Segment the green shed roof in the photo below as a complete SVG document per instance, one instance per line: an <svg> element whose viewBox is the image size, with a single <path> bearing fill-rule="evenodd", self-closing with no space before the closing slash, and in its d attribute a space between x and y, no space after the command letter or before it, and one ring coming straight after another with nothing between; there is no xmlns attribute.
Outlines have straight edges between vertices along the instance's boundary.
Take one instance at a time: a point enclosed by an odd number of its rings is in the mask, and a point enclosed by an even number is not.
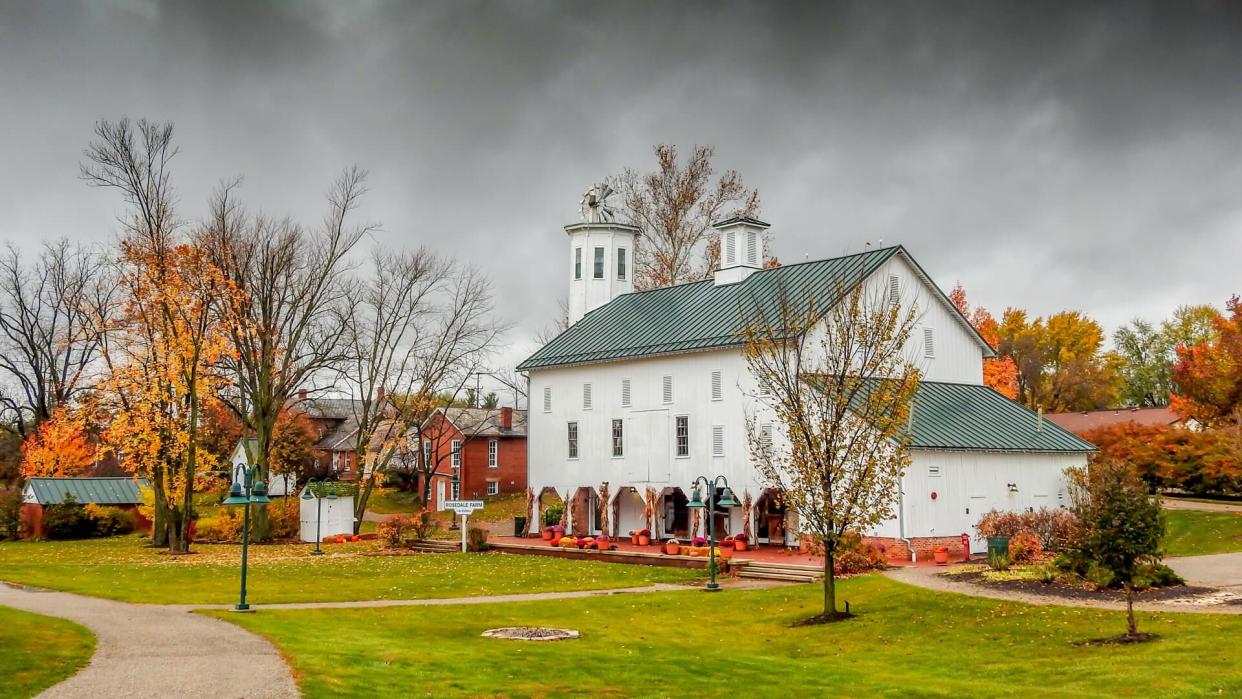
<svg viewBox="0 0 1242 699"><path fill-rule="evenodd" d="M105 505L139 504L142 500L139 488L148 486L146 479L137 479L126 477L94 477L72 478L36 477L27 480L27 485L32 491L37 502L43 505L59 504L63 502L66 494L70 494L79 505L91 503Z"/></svg>
<svg viewBox="0 0 1242 699"><path fill-rule="evenodd" d="M743 343L741 335L746 326L746 314L756 307L773 309L781 291L808 298L818 293L820 300L835 303L841 290L854 287L895 255L902 254L930 285L931 281L900 245L842 257L794 264L755 272L740 283L719 286L709 280L621 295L589 313L517 366L522 371L570 365L739 346ZM940 293L941 300L952 308L951 303Z"/></svg>
<svg viewBox="0 0 1242 699"><path fill-rule="evenodd" d="M914 402L912 447L928 449L1083 453L1095 450L1094 446L988 387L979 385L933 382L922 382L916 392Z"/></svg>

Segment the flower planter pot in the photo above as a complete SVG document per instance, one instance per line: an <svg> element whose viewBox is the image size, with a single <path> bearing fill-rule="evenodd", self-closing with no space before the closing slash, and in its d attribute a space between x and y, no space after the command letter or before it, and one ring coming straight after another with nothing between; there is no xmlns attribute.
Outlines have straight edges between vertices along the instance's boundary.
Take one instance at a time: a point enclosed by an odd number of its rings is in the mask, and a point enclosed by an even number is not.
<svg viewBox="0 0 1242 699"><path fill-rule="evenodd" d="M544 529L542 532L542 536L543 540L548 541L552 540L553 536L553 531Z"/></svg>
<svg viewBox="0 0 1242 699"><path fill-rule="evenodd" d="M639 535L637 538L637 544L641 546L646 546L650 545L650 537L648 536Z"/></svg>
<svg viewBox="0 0 1242 699"><path fill-rule="evenodd" d="M734 554L734 549L730 547L720 547L718 550L720 557L727 559L731 559Z"/></svg>
<svg viewBox="0 0 1242 699"><path fill-rule="evenodd" d="M746 551L748 547L747 542L735 540L734 543L734 549L737 551Z"/></svg>
<svg viewBox="0 0 1242 699"><path fill-rule="evenodd" d="M630 536L632 545L638 545L639 543L639 538L637 534L635 534Z"/></svg>
<svg viewBox="0 0 1242 699"><path fill-rule="evenodd" d="M668 555L680 555L680 548L681 548L679 544L666 544L666 551Z"/></svg>
<svg viewBox="0 0 1242 699"><path fill-rule="evenodd" d="M933 554L934 560L937 565L947 565L948 561L948 549L945 547L937 547L933 549Z"/></svg>

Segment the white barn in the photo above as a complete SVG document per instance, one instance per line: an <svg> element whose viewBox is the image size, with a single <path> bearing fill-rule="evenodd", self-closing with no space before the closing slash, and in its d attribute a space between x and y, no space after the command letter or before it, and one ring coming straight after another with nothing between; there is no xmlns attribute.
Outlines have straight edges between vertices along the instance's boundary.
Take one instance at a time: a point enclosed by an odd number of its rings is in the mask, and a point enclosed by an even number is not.
<svg viewBox="0 0 1242 699"><path fill-rule="evenodd" d="M612 536L644 527L644 504L654 504L654 537L687 537L691 520L685 505L695 477L725 475L739 500L750 495L754 507L717 511L717 532L741 532L745 516L760 543L796 545L798 525L757 473L747 447L746 416L756 387L742 353L743 307L780 289L828 293L860 283L873 285L898 303L916 303L921 319L907 351L920 358L925 379L916 396L913 423L913 462L903 480L894 519L869 534L897 558L944 544L960 551L961 534L970 534L973 551L983 548L973 534L979 515L991 509L1021 510L1064 505L1063 469L1084 464L1092 446L982 384L982 362L994 352L901 245L852 255L762 270L765 222L738 217L715 225L722 239L720 268L714 279L634 293L631 266L638 230L612 221L580 223L565 227L569 240L569 328L519 365L529 378L529 483L542 500L553 491L568 501L573 531L598 534L604 507ZM609 502L599 500L606 482Z"/></svg>

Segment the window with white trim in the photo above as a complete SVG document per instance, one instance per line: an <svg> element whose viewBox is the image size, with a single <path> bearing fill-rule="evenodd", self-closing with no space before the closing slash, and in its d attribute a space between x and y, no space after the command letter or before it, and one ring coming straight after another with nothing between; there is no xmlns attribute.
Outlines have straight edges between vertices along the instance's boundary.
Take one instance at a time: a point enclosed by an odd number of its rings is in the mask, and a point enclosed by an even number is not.
<svg viewBox="0 0 1242 699"><path fill-rule="evenodd" d="M627 407L631 406L631 380L627 378L621 380L621 404L623 407Z"/></svg>
<svg viewBox="0 0 1242 699"><path fill-rule="evenodd" d="M900 302L900 278L896 275L889 275L889 299L890 303L896 304Z"/></svg>
<svg viewBox="0 0 1242 699"><path fill-rule="evenodd" d="M624 281L627 277L627 250L624 248L617 248L617 280Z"/></svg>
<svg viewBox="0 0 1242 699"><path fill-rule="evenodd" d="M552 406L552 391L551 386L545 386L543 390L543 409L545 413L551 412Z"/></svg>
<svg viewBox="0 0 1242 699"><path fill-rule="evenodd" d="M582 248L577 246L574 250L574 279L578 280L582 279Z"/></svg>
<svg viewBox="0 0 1242 699"><path fill-rule="evenodd" d="M668 404L673 403L673 377L670 375L666 375L662 377L662 397L663 403Z"/></svg>
<svg viewBox="0 0 1242 699"><path fill-rule="evenodd" d="M593 276L594 279L604 279L604 266L605 248L601 247L594 247Z"/></svg>
<svg viewBox="0 0 1242 699"><path fill-rule="evenodd" d="M592 384L588 383L583 383L583 409L592 409Z"/></svg>
<svg viewBox="0 0 1242 699"><path fill-rule="evenodd" d="M578 433L578 422L569 422L567 429L567 450L568 458L573 459L577 459L579 454Z"/></svg>
<svg viewBox="0 0 1242 699"><path fill-rule="evenodd" d="M495 480L487 480L486 483L486 494L490 496L499 495L499 482Z"/></svg>
<svg viewBox="0 0 1242 699"><path fill-rule="evenodd" d="M675 417L675 424L676 456L681 457L689 456L688 416L681 415Z"/></svg>
<svg viewBox="0 0 1242 699"><path fill-rule="evenodd" d="M461 440L451 440L451 466L458 469L461 465L461 457L462 453L461 448Z"/></svg>
<svg viewBox="0 0 1242 699"><path fill-rule="evenodd" d="M923 329L924 351L924 358L935 358L934 339L934 329L926 327Z"/></svg>
<svg viewBox="0 0 1242 699"><path fill-rule="evenodd" d="M460 481L451 481L450 495L450 499L456 500L460 498Z"/></svg>
<svg viewBox="0 0 1242 699"><path fill-rule="evenodd" d="M713 457L723 457L725 448L724 443L725 426L721 425L714 425L711 430L712 438L712 453Z"/></svg>
<svg viewBox="0 0 1242 699"><path fill-rule="evenodd" d="M491 468L498 468L498 439L489 439L488 448L488 466Z"/></svg>
<svg viewBox="0 0 1242 699"><path fill-rule="evenodd" d="M431 454L432 442L430 439L425 439L422 444L423 448L423 461L425 467L430 467L432 460Z"/></svg>
<svg viewBox="0 0 1242 699"><path fill-rule="evenodd" d="M624 442L623 419L613 419L611 422L612 444L612 457L623 457L624 453Z"/></svg>
<svg viewBox="0 0 1242 699"><path fill-rule="evenodd" d="M711 384L711 399L714 401L722 400L723 396L722 387L722 372L718 370L711 372L710 380Z"/></svg>

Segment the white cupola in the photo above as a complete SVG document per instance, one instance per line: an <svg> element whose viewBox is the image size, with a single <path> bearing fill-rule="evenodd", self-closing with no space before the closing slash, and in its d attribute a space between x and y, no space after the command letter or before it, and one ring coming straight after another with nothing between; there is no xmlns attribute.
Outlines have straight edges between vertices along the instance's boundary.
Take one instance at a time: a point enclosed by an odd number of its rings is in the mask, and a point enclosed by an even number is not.
<svg viewBox="0 0 1242 699"><path fill-rule="evenodd" d="M769 224L747 216L738 216L712 225L720 237L719 269L715 273L714 281L717 286L737 283L743 281L756 271L762 269L764 257L764 232L769 228Z"/></svg>
<svg viewBox="0 0 1242 699"><path fill-rule="evenodd" d="M607 303L617 296L633 291L633 262L640 232L638 227L613 221L614 213L605 200L613 191L605 183L594 186L584 194L581 203L583 222L564 226L570 242L568 322L572 325L590 311Z"/></svg>

